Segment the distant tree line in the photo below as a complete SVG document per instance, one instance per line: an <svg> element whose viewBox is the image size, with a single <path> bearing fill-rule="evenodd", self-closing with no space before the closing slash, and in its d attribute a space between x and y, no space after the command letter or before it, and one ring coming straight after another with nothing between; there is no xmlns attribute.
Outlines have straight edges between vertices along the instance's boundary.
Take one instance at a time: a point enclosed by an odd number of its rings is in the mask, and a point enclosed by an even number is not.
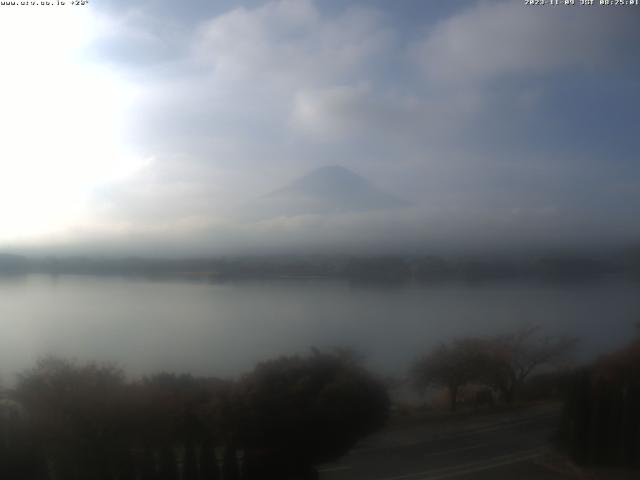
<svg viewBox="0 0 640 480"><path fill-rule="evenodd" d="M0 254L0 274L11 275L31 273L66 274L131 275L155 277L174 276L195 279L216 280L252 278L336 278L365 283L433 282L457 280L472 282L508 279L529 279L563 281L592 280L615 274L640 278L640 253L633 250L618 255L600 256L576 255L530 256L514 259L487 256L483 257L448 259L433 256L417 255L365 255L357 256L335 255L283 256L235 256L229 257L155 258L130 257L120 258L72 257L29 258L16 255Z"/></svg>
<svg viewBox="0 0 640 480"><path fill-rule="evenodd" d="M384 386L350 357L339 352L325 353L315 352L307 356L284 357L259 364L253 372L235 381L162 373L133 382L126 381L122 371L109 365L81 364L54 357L42 359L34 368L21 374L10 397L0 401L0 478L16 480L161 480L316 479L315 464L334 459L347 452L359 438L381 427L389 413L389 400Z"/></svg>

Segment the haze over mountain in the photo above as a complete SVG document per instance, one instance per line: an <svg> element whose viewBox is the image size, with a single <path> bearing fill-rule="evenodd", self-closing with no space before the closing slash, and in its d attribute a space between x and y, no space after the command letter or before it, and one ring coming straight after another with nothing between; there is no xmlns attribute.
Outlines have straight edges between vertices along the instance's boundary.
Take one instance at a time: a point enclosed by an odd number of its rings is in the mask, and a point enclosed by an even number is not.
<svg viewBox="0 0 640 480"><path fill-rule="evenodd" d="M382 190L371 184L368 180L345 167L338 165L331 165L318 168L305 175L294 180L285 186L259 198L250 206L254 218L265 219L279 217L286 217L311 214L335 214L380 211L403 208L410 206L410 202Z"/></svg>

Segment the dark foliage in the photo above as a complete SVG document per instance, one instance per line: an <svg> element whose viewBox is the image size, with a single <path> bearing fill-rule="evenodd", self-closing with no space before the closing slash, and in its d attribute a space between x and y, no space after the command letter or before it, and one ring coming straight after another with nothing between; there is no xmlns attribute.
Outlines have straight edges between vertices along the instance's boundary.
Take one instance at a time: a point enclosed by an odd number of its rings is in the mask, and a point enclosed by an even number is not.
<svg viewBox="0 0 640 480"><path fill-rule="evenodd" d="M238 438L253 458L253 464L277 461L291 471L308 469L310 465L334 459L346 453L358 439L382 426L389 413L389 401L385 388L376 380L355 363L338 355L317 353L306 357L285 357L258 365L252 374L243 379L238 385L236 401L242 417L238 432Z"/></svg>
<svg viewBox="0 0 640 480"><path fill-rule="evenodd" d="M593 366L577 372L572 378L565 403L561 434L562 441L573 458L581 464L640 467L640 340L636 340L628 347L614 354L604 357Z"/></svg>
<svg viewBox="0 0 640 480"><path fill-rule="evenodd" d="M523 400L527 401L560 400L564 399L571 383L575 372L573 368L562 368L560 369L537 374L531 377L523 386L520 395Z"/></svg>
<svg viewBox="0 0 640 480"><path fill-rule="evenodd" d="M0 397L0 478L15 480L88 479L109 480L195 480L276 478L304 479L315 478L314 464L344 454L358 439L381 425L388 413L388 400L384 388L356 364L354 356L343 351L328 355L317 353L308 357L283 358L259 365L252 374L237 383L163 373L128 383L119 369L107 365L81 364L53 357L43 359L32 369L20 375L14 392Z"/></svg>

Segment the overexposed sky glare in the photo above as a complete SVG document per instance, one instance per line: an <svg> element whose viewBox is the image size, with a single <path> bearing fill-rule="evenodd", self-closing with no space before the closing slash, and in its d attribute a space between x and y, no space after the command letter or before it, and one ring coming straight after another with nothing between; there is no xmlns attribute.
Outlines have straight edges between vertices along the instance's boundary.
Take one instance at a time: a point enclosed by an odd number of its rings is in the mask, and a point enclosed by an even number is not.
<svg viewBox="0 0 640 480"><path fill-rule="evenodd" d="M127 109L135 95L135 88L119 78L116 72L96 62L84 52L99 33L100 23L87 8L34 8L4 9L0 18L0 57L3 63L0 122L2 137L0 144L0 196L0 240L27 240L56 233L92 213L88 210L88 198L94 188L106 182L124 179L144 165L145 160L137 157L124 141Z"/></svg>

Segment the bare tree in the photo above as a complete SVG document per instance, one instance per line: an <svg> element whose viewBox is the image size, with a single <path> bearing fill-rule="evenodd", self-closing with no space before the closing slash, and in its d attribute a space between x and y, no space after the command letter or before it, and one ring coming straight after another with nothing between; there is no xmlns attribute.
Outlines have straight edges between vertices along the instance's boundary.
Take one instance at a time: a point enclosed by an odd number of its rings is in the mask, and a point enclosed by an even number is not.
<svg viewBox="0 0 640 480"><path fill-rule="evenodd" d="M459 389L469 383L478 383L485 384L497 390L505 402L513 404L522 385L532 372L544 366L550 366L567 358L577 342L575 338L563 336L557 337L541 336L539 327L526 326L512 333L486 338L467 338L454 340L449 344L442 344L428 354L419 359L412 367L411 377L415 386L420 390L433 385L445 386L450 392L450 406L452 411L456 410Z"/></svg>
<svg viewBox="0 0 640 480"><path fill-rule="evenodd" d="M484 381L498 390L506 403L514 403L521 386L533 371L544 366L550 366L567 358L573 350L577 342L577 338L564 336L539 336L540 326L526 326L513 333L499 336L484 340L484 359L479 363L484 371L482 375Z"/></svg>
<svg viewBox="0 0 640 480"><path fill-rule="evenodd" d="M422 390L433 385L445 386L450 392L450 411L456 411L459 389L466 384L477 379L483 370L478 367L482 364L478 363L485 358L483 345L479 339L458 339L449 344L442 344L432 351L415 362L411 371L411 377L416 388Z"/></svg>

